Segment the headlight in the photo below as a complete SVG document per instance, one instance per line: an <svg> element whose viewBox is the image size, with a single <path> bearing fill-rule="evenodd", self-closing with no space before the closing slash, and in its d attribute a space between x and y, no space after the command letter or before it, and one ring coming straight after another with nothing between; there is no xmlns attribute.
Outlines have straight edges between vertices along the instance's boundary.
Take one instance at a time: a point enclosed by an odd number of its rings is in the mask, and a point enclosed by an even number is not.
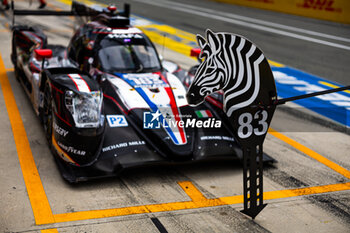
<svg viewBox="0 0 350 233"><path fill-rule="evenodd" d="M102 101L103 97L100 91L98 91L87 93L76 93L72 91L66 91L65 96L65 104L67 108L71 114L75 122L76 127L81 128L95 128L103 124L103 118L101 115Z"/></svg>

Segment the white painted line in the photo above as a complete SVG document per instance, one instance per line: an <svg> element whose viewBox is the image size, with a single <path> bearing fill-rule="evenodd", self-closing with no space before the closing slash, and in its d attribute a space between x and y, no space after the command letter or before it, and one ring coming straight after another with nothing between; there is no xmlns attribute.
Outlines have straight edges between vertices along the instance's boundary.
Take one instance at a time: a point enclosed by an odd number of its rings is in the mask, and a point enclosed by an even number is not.
<svg viewBox="0 0 350 233"><path fill-rule="evenodd" d="M245 22L241 20L229 18L222 16L212 13L198 11L202 8L185 4L181 4L179 3L175 4L168 1L164 1L160 2L156 1L134 0L134 1L162 7L189 13L193 15L198 15L204 17L215 19L234 24L252 28L263 31L266 31L277 34L294 38L303 40L320 44L325 45L350 51L350 46L348 46L327 41L318 39L311 37L297 34L290 32L285 31L253 23ZM312 34L320 36L320 33L309 31L309 34L314 33ZM348 38L336 37L338 38L342 38L343 41L348 41ZM333 39L336 36L327 35ZM298 30L304 30L303 28ZM189 9L191 7L194 9ZM325 35L327 34L322 34Z"/></svg>
<svg viewBox="0 0 350 233"><path fill-rule="evenodd" d="M224 12L216 11L211 9L185 4L174 2L165 1L163 2L167 2L170 4L195 10L201 10L201 11L222 16L229 17L233 19L236 19L254 23L257 24L288 30L316 36L340 41L349 42L350 44L350 38L346 38L327 34L313 31L285 25L259 19L244 16L236 14Z"/></svg>

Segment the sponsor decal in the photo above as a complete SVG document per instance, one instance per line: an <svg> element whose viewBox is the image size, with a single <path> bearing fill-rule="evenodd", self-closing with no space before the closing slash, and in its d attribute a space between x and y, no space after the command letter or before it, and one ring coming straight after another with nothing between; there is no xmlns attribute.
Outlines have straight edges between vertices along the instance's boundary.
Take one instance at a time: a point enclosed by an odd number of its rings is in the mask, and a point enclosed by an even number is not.
<svg viewBox="0 0 350 233"><path fill-rule="evenodd" d="M267 3L274 3L274 1L272 0L245 0L249 2L254 2Z"/></svg>
<svg viewBox="0 0 350 233"><path fill-rule="evenodd" d="M164 87L168 87L169 85L161 79L159 75L151 73L147 74L126 74L122 76L126 79L127 79L128 83L132 85L135 88L145 88Z"/></svg>
<svg viewBox="0 0 350 233"><path fill-rule="evenodd" d="M131 141L129 142L125 142L112 145L107 146L103 148L102 147L102 152L105 152L117 149L124 148L130 146L139 146L144 145L147 143L144 141Z"/></svg>
<svg viewBox="0 0 350 233"><path fill-rule="evenodd" d="M67 132L69 131L65 130L59 126L54 122L53 125L53 127L56 133L64 137L69 133Z"/></svg>
<svg viewBox="0 0 350 233"><path fill-rule="evenodd" d="M207 140L218 140L233 141L231 142L235 141L233 137L223 136L203 136L199 138L201 139L200 140L204 141Z"/></svg>
<svg viewBox="0 0 350 233"><path fill-rule="evenodd" d="M146 129L159 129L161 126L160 118L159 118L161 115L162 114L158 111L154 113L150 112L144 112L143 119L143 128Z"/></svg>
<svg viewBox="0 0 350 233"><path fill-rule="evenodd" d="M110 127L127 127L128 125L127 121L124 115L107 115L107 120Z"/></svg>
<svg viewBox="0 0 350 233"><path fill-rule="evenodd" d="M100 34L119 34L117 35L124 34L131 34L136 33L134 34L141 33L143 32L140 29L136 28L117 29L115 29L107 27L101 27L103 28L98 27L93 30L93 33Z"/></svg>
<svg viewBox="0 0 350 233"><path fill-rule="evenodd" d="M61 149L62 148L64 150L68 153L72 153L74 154L83 156L86 155L86 151L80 150L77 149L71 146L67 146L58 141L57 143Z"/></svg>
<svg viewBox="0 0 350 233"><path fill-rule="evenodd" d="M302 4L298 3L297 2L297 7L308 9L321 10L321 11L336 12L340 12L342 11L341 8L334 8L334 0L304 0Z"/></svg>
<svg viewBox="0 0 350 233"><path fill-rule="evenodd" d="M213 117L212 112L211 114L210 110L198 110L200 111L195 111L195 112L199 119L200 118L204 118Z"/></svg>
<svg viewBox="0 0 350 233"><path fill-rule="evenodd" d="M209 118L205 120L202 120L194 118L188 118L180 120L174 120L174 118L169 118L167 121L166 118L161 117L161 113L158 111L156 112L144 112L143 124L143 128L146 129L159 129L162 125L164 129L165 128L173 127L184 128L220 128L222 123L221 120L218 120L214 118Z"/></svg>
<svg viewBox="0 0 350 233"><path fill-rule="evenodd" d="M124 34L108 34L108 36L106 37L111 38L117 38L130 39L134 38L136 39L140 39L144 38L139 34L128 33Z"/></svg>

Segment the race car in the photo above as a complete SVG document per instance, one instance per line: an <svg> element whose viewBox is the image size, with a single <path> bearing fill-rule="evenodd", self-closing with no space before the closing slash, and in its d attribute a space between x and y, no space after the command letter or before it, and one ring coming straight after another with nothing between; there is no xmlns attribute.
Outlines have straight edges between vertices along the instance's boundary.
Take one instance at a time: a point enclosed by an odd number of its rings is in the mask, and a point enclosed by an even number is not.
<svg viewBox="0 0 350 233"><path fill-rule="evenodd" d="M233 135L230 126L221 111L217 111L208 102L195 107L189 106L185 97L186 90L179 77L183 71L174 63L160 59L155 47L147 36L138 28L130 26L130 20L125 12L117 12L115 7L101 8L93 8L73 2L72 15L83 15L87 17L75 33L67 47L47 44L47 37L40 29L23 25L13 26L12 54L11 56L17 78L30 98L35 111L42 121L46 136L63 177L70 182L77 182L91 179L118 175L122 171L127 168L150 165L182 163L224 158L229 159L242 157L242 152ZM17 13L25 15L25 10Z"/></svg>

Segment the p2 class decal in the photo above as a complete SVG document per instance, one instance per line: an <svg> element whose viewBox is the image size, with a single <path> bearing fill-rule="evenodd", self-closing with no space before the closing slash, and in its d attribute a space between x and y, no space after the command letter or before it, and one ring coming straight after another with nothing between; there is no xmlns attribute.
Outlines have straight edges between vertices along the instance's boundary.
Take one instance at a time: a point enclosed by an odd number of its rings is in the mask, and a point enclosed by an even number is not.
<svg viewBox="0 0 350 233"><path fill-rule="evenodd" d="M108 115L106 116L109 126L112 127L127 127L128 125L128 123L124 115Z"/></svg>
<svg viewBox="0 0 350 233"><path fill-rule="evenodd" d="M254 219L261 210L266 206L263 202L263 162L262 158L263 150L263 143L275 110L275 105L271 104L277 100L277 94L274 80L272 72L268 62L260 49L246 38L232 33L215 33L208 29L205 38L197 34L197 39L201 52L200 58L205 60L200 65L195 75L193 82L189 88L186 96L189 104L193 105L197 105L204 101L205 97L219 90L223 90L224 94L223 102L225 111L232 128L236 139L242 147L243 153L244 210L242 212Z"/></svg>

